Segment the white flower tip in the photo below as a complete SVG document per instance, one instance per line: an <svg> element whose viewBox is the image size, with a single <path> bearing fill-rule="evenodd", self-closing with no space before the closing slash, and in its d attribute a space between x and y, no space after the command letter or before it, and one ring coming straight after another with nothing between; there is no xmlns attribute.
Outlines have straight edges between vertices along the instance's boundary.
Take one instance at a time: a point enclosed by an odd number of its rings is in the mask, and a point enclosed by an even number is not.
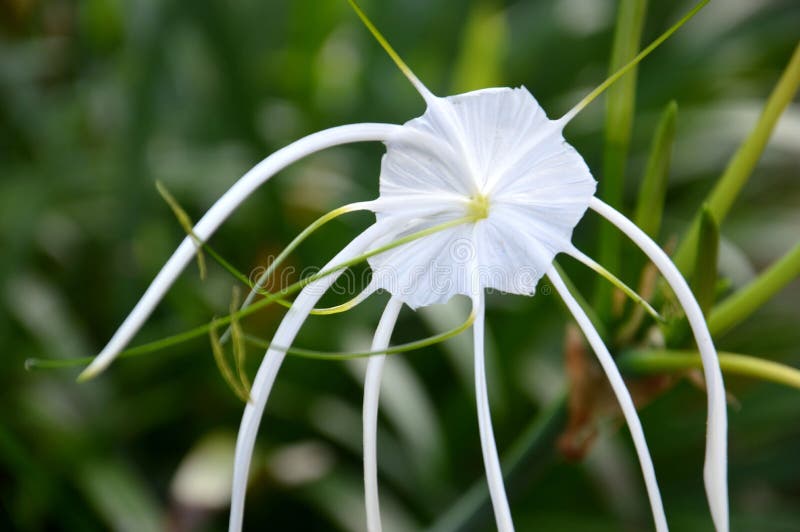
<svg viewBox="0 0 800 532"><path fill-rule="evenodd" d="M80 373L76 380L80 383L86 382L94 378L105 370L109 364L109 362L104 361L99 355L95 360Z"/></svg>
<svg viewBox="0 0 800 532"><path fill-rule="evenodd" d="M729 515L727 481L727 462L724 458L720 460L707 459L704 469L704 478L709 506L711 515L717 532L728 532L729 528Z"/></svg>
<svg viewBox="0 0 800 532"><path fill-rule="evenodd" d="M120 354L121 348L117 346L121 343L112 338L112 340L79 375L76 380L79 382L85 382L94 378L107 369L114 360Z"/></svg>

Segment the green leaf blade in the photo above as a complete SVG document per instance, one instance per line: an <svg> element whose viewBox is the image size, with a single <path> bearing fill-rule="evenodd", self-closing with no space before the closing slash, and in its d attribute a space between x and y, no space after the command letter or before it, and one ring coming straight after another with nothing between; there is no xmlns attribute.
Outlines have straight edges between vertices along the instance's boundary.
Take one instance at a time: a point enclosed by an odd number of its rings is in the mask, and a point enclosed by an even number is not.
<svg viewBox="0 0 800 532"><path fill-rule="evenodd" d="M749 284L720 303L711 313L708 320L709 329L712 335L720 335L747 318L760 308L779 291L800 275L800 241L796 246Z"/></svg>
<svg viewBox="0 0 800 532"><path fill-rule="evenodd" d="M666 107L662 113L653 138L644 177L639 190L635 218L636 224L653 239L657 239L661 226L673 147L675 136L677 112L678 108L677 103L673 100Z"/></svg>
<svg viewBox="0 0 800 532"><path fill-rule="evenodd" d="M792 100L800 85L800 43L798 43L787 66L769 98L754 128L740 146L707 198L706 203L719 224L723 222L742 189L749 179L764 150L781 115ZM674 262L685 275L690 276L695 262L695 254L699 237L700 213L698 213L684 238L680 244L674 258Z"/></svg>
<svg viewBox="0 0 800 532"><path fill-rule="evenodd" d="M626 162L628 154L635 109L636 78L637 68L633 67L612 86L608 90L606 99L605 142L602 179L600 181L600 194L604 201L616 209L621 210ZM616 72L636 57L639 50L646 12L647 2L642 0L622 0L619 5L610 64L610 73ZM617 271L620 260L621 238L617 231L609 226L601 226L600 236L599 262L613 271ZM596 304L601 318L607 317L611 312L611 299L612 289L605 283L600 282L596 288Z"/></svg>

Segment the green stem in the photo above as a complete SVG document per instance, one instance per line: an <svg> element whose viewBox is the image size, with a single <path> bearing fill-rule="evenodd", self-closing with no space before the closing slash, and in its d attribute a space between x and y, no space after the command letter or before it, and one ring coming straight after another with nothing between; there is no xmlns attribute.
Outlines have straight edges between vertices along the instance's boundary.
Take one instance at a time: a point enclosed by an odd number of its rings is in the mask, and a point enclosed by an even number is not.
<svg viewBox="0 0 800 532"><path fill-rule="evenodd" d="M389 355L402 353L420 349L440 343L460 334L473 325L475 316L471 313L467 320L458 326L448 331L419 340L393 346L386 349L373 351L324 351L299 348L289 348L273 345L266 340L250 335L245 335L246 341L263 349L277 349L298 357L319 360L337 361L364 358L382 354Z"/></svg>
<svg viewBox="0 0 800 532"><path fill-rule="evenodd" d="M732 158L723 174L713 188L706 201L711 212L717 221L721 225L741 190L750 177L763 151L780 116L792 100L800 85L800 44L799 42L785 70L769 98L757 124ZM691 276L698 244L700 223L700 213L695 218L688 232L679 246L673 261L686 276Z"/></svg>
<svg viewBox="0 0 800 532"><path fill-rule="evenodd" d="M288 347L273 345L268 341L253 335L242 334L243 341L262 349L273 349L282 351L293 356L317 360L335 361L350 360L384 354L389 355L403 353L428 347L445 341L464 332L474 323L475 315L471 313L465 322L447 331L418 340L392 346L386 349L373 351L327 351ZM32 358L26 360L25 365L27 370L40 369L57 369L81 366L91 361L93 357L84 357L61 360ZM233 373L221 359L224 360L224 355L218 338L214 339L215 329L211 328L212 346L215 358L226 381L236 383L231 387L238 393L240 383L233 378ZM125 358L151 353L164 347L160 341L123 351L118 357ZM249 391L249 384L245 379L243 372L237 367L243 391ZM217 325L216 321L211 325Z"/></svg>
<svg viewBox="0 0 800 532"><path fill-rule="evenodd" d="M765 303L785 286L800 275L800 242L795 247L749 284L727 298L713 309L708 321L709 330L714 335L722 334L748 317Z"/></svg>
<svg viewBox="0 0 800 532"><path fill-rule="evenodd" d="M617 360L620 370L627 373L644 374L683 371L691 369L699 369L703 367L700 355L692 351L654 350L634 350L623 353ZM718 355L721 369L725 374L745 376L773 382L800 389L800 370L772 361L748 355L720 352Z"/></svg>

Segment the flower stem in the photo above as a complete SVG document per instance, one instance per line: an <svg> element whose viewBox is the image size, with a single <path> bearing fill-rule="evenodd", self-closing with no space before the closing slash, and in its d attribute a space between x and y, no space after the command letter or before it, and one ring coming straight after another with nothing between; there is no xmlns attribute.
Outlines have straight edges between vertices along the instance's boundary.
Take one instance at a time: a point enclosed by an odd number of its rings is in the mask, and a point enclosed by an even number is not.
<svg viewBox="0 0 800 532"><path fill-rule="evenodd" d="M699 353L692 351L660 350L633 350L624 352L617 360L620 369L627 373L638 374L649 374L678 371L683 371L702 368L702 361ZM800 389L800 370L772 361L748 355L720 352L718 354L721 368L725 374L745 376L773 382Z"/></svg>

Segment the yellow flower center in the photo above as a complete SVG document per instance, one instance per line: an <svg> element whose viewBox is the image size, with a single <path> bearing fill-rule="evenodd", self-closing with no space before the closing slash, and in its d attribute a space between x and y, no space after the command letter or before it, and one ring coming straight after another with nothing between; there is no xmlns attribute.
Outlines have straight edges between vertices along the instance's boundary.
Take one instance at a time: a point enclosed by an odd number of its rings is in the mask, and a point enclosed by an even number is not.
<svg viewBox="0 0 800 532"><path fill-rule="evenodd" d="M490 203L488 197L482 194L478 194L471 197L467 207L467 215L477 220L488 218Z"/></svg>

